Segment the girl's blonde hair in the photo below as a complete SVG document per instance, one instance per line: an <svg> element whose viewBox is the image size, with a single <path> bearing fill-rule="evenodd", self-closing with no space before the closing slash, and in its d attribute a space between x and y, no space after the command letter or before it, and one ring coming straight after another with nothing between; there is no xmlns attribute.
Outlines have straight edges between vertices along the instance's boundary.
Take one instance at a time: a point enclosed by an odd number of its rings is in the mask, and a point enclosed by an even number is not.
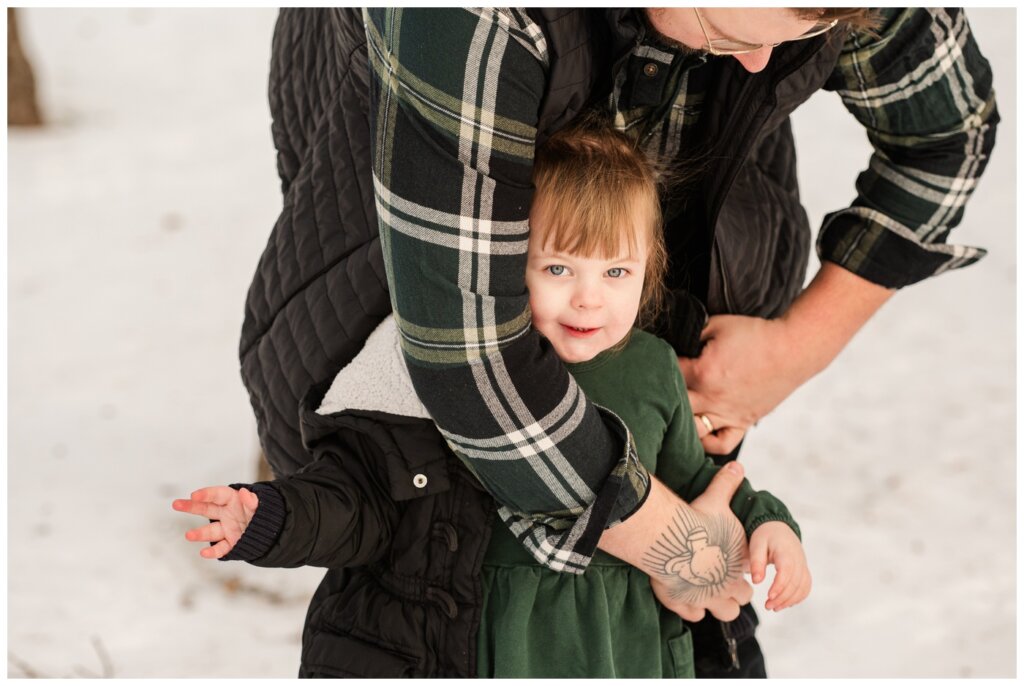
<svg viewBox="0 0 1024 686"><path fill-rule="evenodd" d="M540 208L541 221L531 227L531 240L538 240L557 251L607 259L626 253L632 256L638 252L641 238L646 238L648 253L637 325L643 327L653 322L664 303L664 278L667 267L667 256L662 227L656 172L629 138L595 116L589 116L582 121L556 133L537 150L533 167L534 208Z"/></svg>

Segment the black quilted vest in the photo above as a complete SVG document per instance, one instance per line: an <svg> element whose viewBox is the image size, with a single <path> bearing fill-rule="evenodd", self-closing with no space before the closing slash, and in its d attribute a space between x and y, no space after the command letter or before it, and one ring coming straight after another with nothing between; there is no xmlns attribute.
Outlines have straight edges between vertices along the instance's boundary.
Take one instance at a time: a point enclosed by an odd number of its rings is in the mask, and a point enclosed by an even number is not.
<svg viewBox="0 0 1024 686"><path fill-rule="evenodd" d="M241 372L255 412L261 444L275 474L290 474L309 460L299 434L299 401L314 384L330 379L357 354L370 333L390 311L373 199L368 104L369 80L363 19L358 9L302 9L281 11L273 39L269 95L284 203L248 292L240 346ZM843 38L839 31L822 37L778 47L764 72L749 75L735 60L717 59L704 68L717 69L701 120L701 140L712 141L711 163L684 207L667 215L666 232L673 265L669 286L696 293L711 313L731 312L769 317L782 313L803 286L811 233L798 194L789 113L821 87L834 66ZM605 101L615 70L627 68L627 55L644 31L635 10L534 9L529 12L545 32L552 60L537 133L539 143L570 121L588 103ZM687 350L685 341L671 341L681 353Z"/></svg>

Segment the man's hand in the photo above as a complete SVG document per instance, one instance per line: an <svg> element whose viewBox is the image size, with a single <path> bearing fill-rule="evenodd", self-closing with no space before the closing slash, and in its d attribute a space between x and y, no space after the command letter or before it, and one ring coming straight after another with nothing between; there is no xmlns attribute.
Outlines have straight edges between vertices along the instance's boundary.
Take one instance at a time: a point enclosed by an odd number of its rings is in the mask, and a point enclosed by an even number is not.
<svg viewBox="0 0 1024 686"><path fill-rule="evenodd" d="M752 586L742 577L732 580L723 587L720 594L697 605L684 602L673 594L672 586L657 578L651 577L651 586L658 601L668 609L674 612L687 621L696 622L704 618L706 612L710 612L716 618L725 621L734 620L739 615L740 607L750 602L753 591Z"/></svg>
<svg viewBox="0 0 1024 686"><path fill-rule="evenodd" d="M735 315L713 315L702 333L703 349L698 358L678 358L685 379L698 433L707 453L719 455L728 454L739 444L748 428L771 411L803 383L828 366L858 330L894 292L870 282L832 263L825 262L814 279L782 317L771 320Z"/></svg>
<svg viewBox="0 0 1024 686"><path fill-rule="evenodd" d="M742 439L747 429L770 411L813 374L812 370L804 368L803 361L794 355L783 320L766 320L758 318L732 315L712 316L702 334L703 348L699 358L679 358L680 368L685 378L698 432L705 449L709 454L724 455L730 453ZM710 432L700 415L706 416L715 432Z"/></svg>
<svg viewBox="0 0 1024 686"><path fill-rule="evenodd" d="M724 537L720 531L713 544L709 539L708 531L700 527L687 532L684 541L679 541L678 554L650 568L652 588L660 603L686 620L693 622L700 621L707 611L720 620L731 621L737 617L741 606L750 602L753 589L739 572L746 559L737 557L733 548L731 556L729 548L744 542L744 533L735 519L735 528ZM742 479L742 466L734 461L729 468L720 470L706 490L691 505L699 512L706 512L708 517L721 516L719 510L724 503L726 509L738 484Z"/></svg>
<svg viewBox="0 0 1024 686"><path fill-rule="evenodd" d="M709 545L707 532L702 527L688 533L684 544L685 554L677 556L669 561L664 568L669 572L677 574L683 579L694 585L715 585L722 584L726 581L728 574L726 557L719 545Z"/></svg>
<svg viewBox="0 0 1024 686"><path fill-rule="evenodd" d="M781 522L771 521L760 525L752 534L750 542L750 568L752 581L756 584L764 581L766 564L773 564L777 574L769 591L765 609L777 611L797 604L806 598L811 588L811 577L801 542L789 526Z"/></svg>
<svg viewBox="0 0 1024 686"><path fill-rule="evenodd" d="M236 490L228 486L215 486L200 489L192 493L189 499L177 499L172 502L173 509L201 516L215 521L209 524L192 529L185 533L186 540L209 542L213 544L200 550L200 555L205 558L218 559L227 554L239 540L253 516L258 506L258 496L244 488Z"/></svg>
<svg viewBox="0 0 1024 686"><path fill-rule="evenodd" d="M735 618L741 605L749 602L753 590L743 577L743 568L746 561L746 541L742 527L728 506L743 478L742 465L731 463L716 474L705 491L689 505L653 477L651 491L643 506L628 519L604 532L599 547L649 574L655 594L664 605L684 618L695 621L703 617L706 610L723 619Z"/></svg>

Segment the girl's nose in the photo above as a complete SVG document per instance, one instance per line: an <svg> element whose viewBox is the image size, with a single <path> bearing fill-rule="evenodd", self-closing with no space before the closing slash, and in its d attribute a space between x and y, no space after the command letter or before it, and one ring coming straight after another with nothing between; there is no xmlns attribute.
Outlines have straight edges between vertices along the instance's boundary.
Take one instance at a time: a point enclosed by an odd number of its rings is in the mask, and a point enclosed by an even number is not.
<svg viewBox="0 0 1024 686"><path fill-rule="evenodd" d="M580 283L574 291L571 305L575 309L594 309L602 306L602 299L599 286L585 283Z"/></svg>

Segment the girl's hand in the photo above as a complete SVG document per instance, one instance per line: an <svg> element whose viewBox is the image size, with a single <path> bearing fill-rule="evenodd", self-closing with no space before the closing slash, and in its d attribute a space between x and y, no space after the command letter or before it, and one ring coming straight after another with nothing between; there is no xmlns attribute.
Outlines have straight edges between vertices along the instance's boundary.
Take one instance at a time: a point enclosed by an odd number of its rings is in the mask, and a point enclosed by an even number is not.
<svg viewBox="0 0 1024 686"><path fill-rule="evenodd" d="M237 490L227 486L216 486L198 489L191 494L190 499L175 499L171 505L175 510L201 516L216 521L187 531L185 536L188 541L201 541L213 543L199 552L202 557L210 559L219 559L228 553L239 540L252 518L258 506L258 499L255 494L244 488Z"/></svg>
<svg viewBox="0 0 1024 686"><path fill-rule="evenodd" d="M800 540L789 526L781 522L771 521L761 525L752 534L749 545L751 579L756 585L764 580L766 566L770 563L775 566L776 574L765 605L765 609L776 611L796 605L807 597L811 589L811 577Z"/></svg>

